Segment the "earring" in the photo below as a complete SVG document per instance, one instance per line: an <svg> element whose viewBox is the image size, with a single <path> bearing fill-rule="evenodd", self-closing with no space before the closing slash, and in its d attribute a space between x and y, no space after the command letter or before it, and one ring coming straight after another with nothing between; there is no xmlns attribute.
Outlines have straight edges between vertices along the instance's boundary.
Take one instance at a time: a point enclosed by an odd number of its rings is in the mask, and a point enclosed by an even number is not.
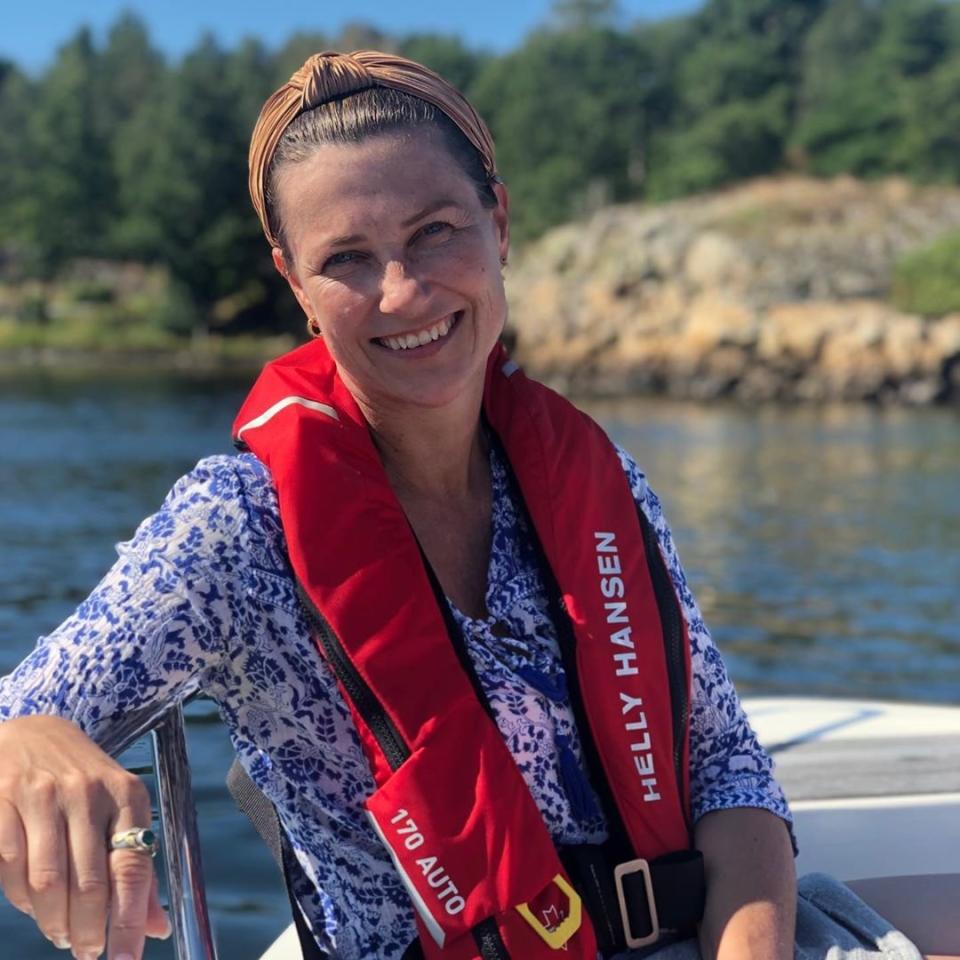
<svg viewBox="0 0 960 960"><path fill-rule="evenodd" d="M308 323L308 329L311 335L315 337L322 337L322 331L319 323L315 318L311 318Z"/></svg>
<svg viewBox="0 0 960 960"><path fill-rule="evenodd" d="M501 266L506 266L508 261L506 256L501 256L500 260Z"/></svg>

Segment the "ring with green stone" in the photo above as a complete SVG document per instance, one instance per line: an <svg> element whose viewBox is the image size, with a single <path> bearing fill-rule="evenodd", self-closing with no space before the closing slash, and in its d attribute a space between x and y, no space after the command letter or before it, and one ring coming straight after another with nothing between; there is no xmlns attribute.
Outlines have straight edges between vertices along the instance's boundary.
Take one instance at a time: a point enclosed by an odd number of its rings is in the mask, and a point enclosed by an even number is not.
<svg viewBox="0 0 960 960"><path fill-rule="evenodd" d="M115 834L111 838L109 845L110 850L129 850L148 854L152 857L158 853L158 841L154 831L148 828L135 827Z"/></svg>

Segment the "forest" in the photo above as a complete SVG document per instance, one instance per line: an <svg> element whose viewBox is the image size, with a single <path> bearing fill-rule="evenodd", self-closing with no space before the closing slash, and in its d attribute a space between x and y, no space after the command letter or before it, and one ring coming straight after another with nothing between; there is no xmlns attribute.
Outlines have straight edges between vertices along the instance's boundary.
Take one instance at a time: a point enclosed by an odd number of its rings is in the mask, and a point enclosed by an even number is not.
<svg viewBox="0 0 960 960"><path fill-rule="evenodd" d="M610 0L557 0L546 22L506 55L492 55L450 35L391 36L359 23L334 36L301 32L275 50L252 38L229 50L208 35L176 63L158 52L144 23L131 13L120 16L101 43L83 28L64 45L42 75L30 75L13 62L0 61L0 286L61 278L80 260L133 265L166 279L143 307L141 321L171 336L209 330L274 332L301 326L275 274L246 190L248 137L262 102L312 51L370 47L399 52L433 67L461 88L486 118L497 142L499 167L511 190L514 237L522 246L554 225L583 217L609 203L662 201L717 188L746 178L783 172L872 178L898 173L919 182L960 182L960 4L935 0L709 0L694 14L664 21L625 23ZM51 318L44 297L17 299L12 322L41 326ZM113 287L87 279L74 296L95 303L113 298Z"/></svg>

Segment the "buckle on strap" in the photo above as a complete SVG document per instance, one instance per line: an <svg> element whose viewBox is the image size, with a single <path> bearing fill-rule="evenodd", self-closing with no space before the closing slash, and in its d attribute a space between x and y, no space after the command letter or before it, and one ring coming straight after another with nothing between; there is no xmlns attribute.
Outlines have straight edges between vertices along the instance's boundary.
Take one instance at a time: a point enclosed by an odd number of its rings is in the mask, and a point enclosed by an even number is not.
<svg viewBox="0 0 960 960"><path fill-rule="evenodd" d="M562 949L580 927L582 922L582 907L581 898L561 874L557 874L552 881L567 898L569 906L567 915L556 926L548 927L533 915L528 903L519 904L515 908L543 941L554 950Z"/></svg>
<svg viewBox="0 0 960 960"><path fill-rule="evenodd" d="M619 905L624 935L627 946L632 949L643 947L659 940L660 930L650 868L647 859L636 859L617 865L614 870L614 879ZM634 937L631 928L623 881L623 877L641 872L644 879L644 887L651 925L651 932L643 937Z"/></svg>

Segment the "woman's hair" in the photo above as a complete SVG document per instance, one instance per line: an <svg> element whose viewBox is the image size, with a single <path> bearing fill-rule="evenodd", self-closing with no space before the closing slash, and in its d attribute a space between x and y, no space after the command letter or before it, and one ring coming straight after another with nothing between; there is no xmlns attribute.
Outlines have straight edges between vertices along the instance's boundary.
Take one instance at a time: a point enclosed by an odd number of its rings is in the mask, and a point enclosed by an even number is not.
<svg viewBox="0 0 960 960"><path fill-rule="evenodd" d="M318 147L327 144L357 143L370 136L419 129L436 133L454 161L475 184L482 203L491 208L498 202L490 184L497 181L494 144L486 124L462 93L433 71L416 62L397 55L368 50L345 53L329 51L312 55L265 103L252 133L249 156L249 186L251 198L269 243L283 247L277 197L278 174L286 164L302 162Z"/></svg>
<svg viewBox="0 0 960 960"><path fill-rule="evenodd" d="M278 184L280 172L285 166L306 161L317 147L330 144L354 144L374 136L420 129L435 132L453 161L474 184L481 203L485 208L494 208L498 202L481 154L449 117L436 106L411 94L388 87L371 87L349 95L323 103L298 115L285 129L274 151L266 173L264 194L265 210L269 231L279 244L286 260L290 260L279 211Z"/></svg>

